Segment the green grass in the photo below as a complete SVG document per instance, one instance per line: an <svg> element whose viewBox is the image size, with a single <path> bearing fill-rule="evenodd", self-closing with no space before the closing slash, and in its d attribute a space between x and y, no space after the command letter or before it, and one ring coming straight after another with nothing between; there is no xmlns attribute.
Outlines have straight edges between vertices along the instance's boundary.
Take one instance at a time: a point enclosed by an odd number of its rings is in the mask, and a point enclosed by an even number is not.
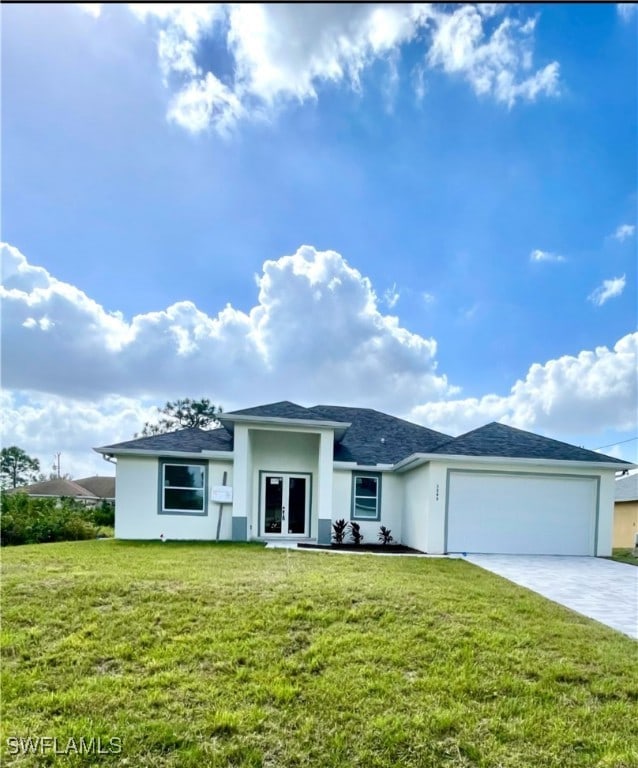
<svg viewBox="0 0 638 768"><path fill-rule="evenodd" d="M618 548L613 550L612 557L608 558L619 562L627 563L638 567L638 558L634 553L635 550L632 548Z"/></svg>
<svg viewBox="0 0 638 768"><path fill-rule="evenodd" d="M265 549L260 546L92 541L5 548L2 554L2 733L3 765L199 766L350 766L489 767L600 766L638 766L636 732L638 685L636 642L460 560L353 556ZM7 737L52 736L63 746L71 738L121 738L121 754L14 757L7 753Z"/></svg>

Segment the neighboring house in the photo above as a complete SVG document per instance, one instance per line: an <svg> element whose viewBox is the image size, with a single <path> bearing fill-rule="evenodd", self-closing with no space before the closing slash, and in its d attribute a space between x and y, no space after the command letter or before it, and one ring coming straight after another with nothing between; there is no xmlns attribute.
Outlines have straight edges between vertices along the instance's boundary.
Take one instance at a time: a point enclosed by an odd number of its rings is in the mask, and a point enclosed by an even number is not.
<svg viewBox="0 0 638 768"><path fill-rule="evenodd" d="M371 409L330 406L302 407L290 402L280 402L221 414L221 428L206 431L195 428L137 439L94 449L117 462L116 537L126 539L215 539L222 481L232 488L232 502L222 507L221 538L241 541L286 539L330 543L333 522L342 518L360 523L365 542L376 543L380 524L390 528L395 541L428 553L465 552L588 555L611 554L615 472L635 466L624 461L494 422L455 438Z"/></svg>
<svg viewBox="0 0 638 768"><path fill-rule="evenodd" d="M96 475L90 477L78 479L73 482L84 488L97 499L101 501L106 500L104 501L115 502L115 476L100 476Z"/></svg>
<svg viewBox="0 0 638 768"><path fill-rule="evenodd" d="M33 497L52 498L71 498L89 505L95 505L104 500L113 502L115 498L115 477L105 477L96 476L75 481L64 478L56 478L8 490L8 493L21 492Z"/></svg>
<svg viewBox="0 0 638 768"><path fill-rule="evenodd" d="M615 481L615 496L613 542L613 548L623 548L638 547L638 474L623 476Z"/></svg>

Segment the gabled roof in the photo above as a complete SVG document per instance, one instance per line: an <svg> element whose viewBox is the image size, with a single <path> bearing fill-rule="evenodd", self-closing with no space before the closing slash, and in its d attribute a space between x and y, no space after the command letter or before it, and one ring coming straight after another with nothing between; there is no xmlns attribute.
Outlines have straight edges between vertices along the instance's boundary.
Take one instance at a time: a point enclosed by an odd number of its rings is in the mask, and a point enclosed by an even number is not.
<svg viewBox="0 0 638 768"><path fill-rule="evenodd" d="M76 484L86 489L92 495L101 499L111 499L115 498L115 476L95 476L74 480Z"/></svg>
<svg viewBox="0 0 638 768"><path fill-rule="evenodd" d="M638 501L638 474L623 476L615 481L615 501Z"/></svg>
<svg viewBox="0 0 638 768"><path fill-rule="evenodd" d="M383 464L393 464L415 452L429 452L441 442L451 440L450 436L372 409L323 405L319 405L308 409L323 419L347 422L351 425L340 442L335 445L334 460L353 462L364 465Z"/></svg>
<svg viewBox="0 0 638 768"><path fill-rule="evenodd" d="M231 416L251 416L263 418L281 418L288 419L326 421L325 417L317 414L311 409L299 405L289 401L281 401L273 403L224 413L219 418Z"/></svg>
<svg viewBox="0 0 638 768"><path fill-rule="evenodd" d="M143 437L94 449L103 454L115 453L119 450L134 450L147 451L155 453L159 451L179 451L187 453L197 453L203 450L209 451L233 451L233 438L226 429L222 427L210 430L203 430L197 427L193 427L147 437Z"/></svg>
<svg viewBox="0 0 638 768"><path fill-rule="evenodd" d="M23 492L35 496L69 497L74 498L95 498L94 494L84 487L73 481L65 478L55 478L50 480L33 483L28 485L9 490L8 492Z"/></svg>
<svg viewBox="0 0 638 768"><path fill-rule="evenodd" d="M616 463L620 465L629 463L616 458L499 423L493 422L468 432L437 447L432 453L451 455L488 456L511 458L534 458L554 460L582 461L595 463L608 462Z"/></svg>

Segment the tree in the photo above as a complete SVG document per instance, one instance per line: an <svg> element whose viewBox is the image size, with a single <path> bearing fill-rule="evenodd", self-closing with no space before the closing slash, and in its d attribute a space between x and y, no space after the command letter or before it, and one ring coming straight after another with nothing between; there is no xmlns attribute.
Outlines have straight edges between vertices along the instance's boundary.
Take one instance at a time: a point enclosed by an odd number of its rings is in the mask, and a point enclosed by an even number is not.
<svg viewBox="0 0 638 768"><path fill-rule="evenodd" d="M164 407L158 410L159 422L146 422L141 432L134 436L139 437L150 436L175 431L180 429L197 427L203 429L215 427L219 424L217 417L223 410L221 406L216 406L207 398L196 400L186 398L167 402Z"/></svg>
<svg viewBox="0 0 638 768"><path fill-rule="evenodd" d="M6 487L15 488L19 486L27 484L36 480L40 469L40 465L38 460L29 456L24 450L16 446L12 446L7 448L2 448L0 455L0 482L3 488Z"/></svg>

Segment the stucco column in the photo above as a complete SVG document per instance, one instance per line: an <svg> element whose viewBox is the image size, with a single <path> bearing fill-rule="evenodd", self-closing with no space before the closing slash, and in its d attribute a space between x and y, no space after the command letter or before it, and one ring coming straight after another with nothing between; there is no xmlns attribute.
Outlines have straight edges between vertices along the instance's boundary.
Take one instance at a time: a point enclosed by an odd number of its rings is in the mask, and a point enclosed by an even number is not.
<svg viewBox="0 0 638 768"><path fill-rule="evenodd" d="M234 430L233 500L232 511L232 541L246 541L248 537L248 519L250 484L250 468L248 430L246 426L237 424Z"/></svg>
<svg viewBox="0 0 638 768"><path fill-rule="evenodd" d="M334 435L332 430L325 430L320 433L318 471L318 530L317 537L318 543L329 544L331 540L332 512L333 474L333 455Z"/></svg>
<svg viewBox="0 0 638 768"><path fill-rule="evenodd" d="M445 465L432 461L430 465L429 484L426 506L427 521L426 526L426 551L430 554L445 554L446 522L446 514L447 474Z"/></svg>

